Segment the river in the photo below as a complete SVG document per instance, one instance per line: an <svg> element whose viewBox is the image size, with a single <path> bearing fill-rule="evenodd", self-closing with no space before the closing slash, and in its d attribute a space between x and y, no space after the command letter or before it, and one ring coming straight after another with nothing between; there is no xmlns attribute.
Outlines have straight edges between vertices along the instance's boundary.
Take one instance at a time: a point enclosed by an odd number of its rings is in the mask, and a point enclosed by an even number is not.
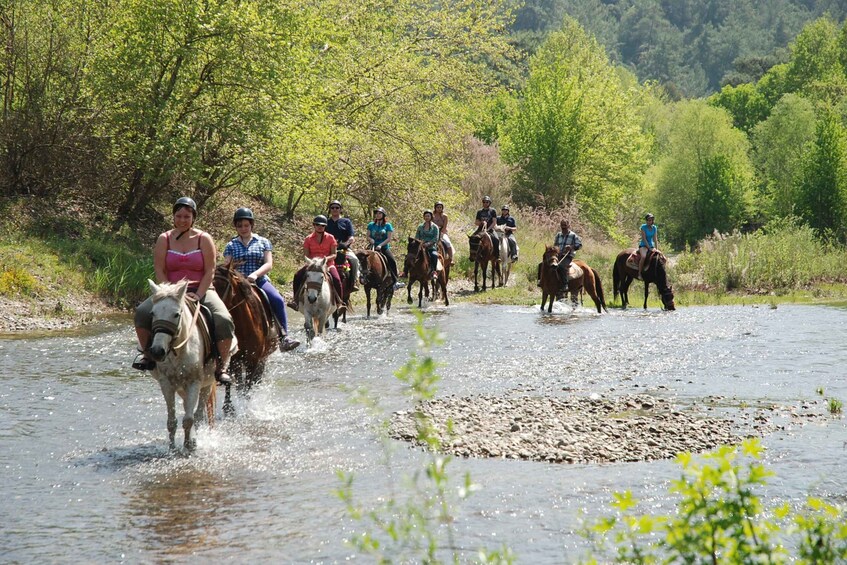
<svg viewBox="0 0 847 565"><path fill-rule="evenodd" d="M375 394L386 412L410 408L403 386L392 375L415 349L414 316L402 307L384 318L365 320L359 314L311 347L271 356L266 379L249 401L237 400L238 416L198 430L198 450L189 458L168 453L164 402L154 380L129 368L135 343L129 320L110 321L81 332L55 336L0 339L0 372L6 385L0 394L0 456L5 484L0 502L0 556L7 563L124 562L186 562L197 558L238 562L336 563L357 557L344 539L368 527L349 518L334 491L341 485L335 471L353 472L355 497L367 506L402 488L403 478L421 467L425 454L401 442L391 441L388 464L370 411L351 401L351 388L363 387ZM586 395L650 394L667 398L684 409L718 397L724 407L755 405L822 406L830 396L847 402L847 309L833 306L689 307L673 312L631 310L598 315L585 308L546 315L531 307L458 305L430 308L426 323L438 326L446 341L434 351L441 377L438 395ZM480 489L455 507L454 542L464 560L472 560L478 547L510 546L520 563L565 563L582 556L579 514L607 515L612 492L628 489L654 509L670 509L667 486L680 472L672 461L594 465L455 458L447 468L458 485L467 471ZM763 438L766 465L777 474L763 491L769 503L802 501L808 494L847 504L847 431L844 419L828 415L808 423L793 420Z"/></svg>

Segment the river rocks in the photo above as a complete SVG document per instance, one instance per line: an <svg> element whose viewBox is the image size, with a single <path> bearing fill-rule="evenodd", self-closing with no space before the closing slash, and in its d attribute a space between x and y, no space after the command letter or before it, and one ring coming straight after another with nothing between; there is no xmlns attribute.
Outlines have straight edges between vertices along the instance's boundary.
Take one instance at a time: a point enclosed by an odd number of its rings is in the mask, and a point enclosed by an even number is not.
<svg viewBox="0 0 847 565"><path fill-rule="evenodd" d="M547 397L541 396L495 397L486 396L441 398L426 402L417 407L417 412L429 418L438 433L444 450L459 456L496 457L565 463L598 463L643 461L672 458L679 452L704 452L724 444L738 444L746 434L740 426L730 419L706 416L698 411L681 410L671 406L668 400L647 395L629 395L606 399L593 394L589 397ZM418 444L413 412L398 412L392 416L391 436ZM453 436L447 437L448 421L452 422Z"/></svg>

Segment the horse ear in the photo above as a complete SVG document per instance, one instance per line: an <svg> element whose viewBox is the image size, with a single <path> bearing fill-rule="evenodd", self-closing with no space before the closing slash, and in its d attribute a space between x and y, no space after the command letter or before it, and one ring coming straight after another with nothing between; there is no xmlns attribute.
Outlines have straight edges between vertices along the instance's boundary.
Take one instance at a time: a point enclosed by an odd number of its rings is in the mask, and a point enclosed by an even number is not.
<svg viewBox="0 0 847 565"><path fill-rule="evenodd" d="M150 279L148 279L149 288L153 294L157 293L159 289L159 287L155 282Z"/></svg>
<svg viewBox="0 0 847 565"><path fill-rule="evenodd" d="M181 302L184 300L185 296L187 293L189 281L185 280L178 284L180 284L180 285L178 293L178 301Z"/></svg>

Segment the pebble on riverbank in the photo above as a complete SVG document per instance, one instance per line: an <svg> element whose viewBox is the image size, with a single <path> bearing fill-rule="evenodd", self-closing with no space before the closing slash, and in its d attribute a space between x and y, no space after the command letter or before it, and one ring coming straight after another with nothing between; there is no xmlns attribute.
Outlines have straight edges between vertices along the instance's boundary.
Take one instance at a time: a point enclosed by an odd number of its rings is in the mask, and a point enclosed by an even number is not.
<svg viewBox="0 0 847 565"><path fill-rule="evenodd" d="M724 418L707 416L695 411L681 411L671 406L668 400L647 395L628 395L612 398L603 398L593 394L592 397L448 397L428 401L418 406L420 413L430 418L438 434L444 451L463 457L490 457L584 464L645 461L674 458L680 452L702 453L723 445L736 445L747 435L764 433ZM418 444L413 411L396 412L391 419L390 435L395 438ZM447 420L452 421L453 435L447 433Z"/></svg>

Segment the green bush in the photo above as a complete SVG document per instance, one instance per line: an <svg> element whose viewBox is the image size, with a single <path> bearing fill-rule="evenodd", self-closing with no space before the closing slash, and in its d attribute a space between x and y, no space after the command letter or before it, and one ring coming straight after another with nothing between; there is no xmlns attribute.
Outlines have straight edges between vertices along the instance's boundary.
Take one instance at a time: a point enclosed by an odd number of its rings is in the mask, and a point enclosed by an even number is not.
<svg viewBox="0 0 847 565"><path fill-rule="evenodd" d="M34 295L38 287L38 282L30 273L19 267L13 266L4 266L2 274L0 274L0 295L5 296L18 296L22 295L29 296Z"/></svg>
<svg viewBox="0 0 847 565"><path fill-rule="evenodd" d="M633 513L636 503L630 492L616 493L613 504L616 514L587 525L584 534L592 540L597 554L588 558L586 562L654 563L782 563L790 560L797 563L835 563L847 560L847 522L844 510L818 499L810 498L805 509L793 511L788 504L766 510L753 489L764 484L771 473L759 462L763 448L757 438L744 440L740 449L749 460L743 464L737 462L738 448L725 446L697 460L689 453L680 454L677 459L684 469L681 478L673 482L670 491L679 496L676 512L666 515ZM795 553L789 560L790 550Z"/></svg>

